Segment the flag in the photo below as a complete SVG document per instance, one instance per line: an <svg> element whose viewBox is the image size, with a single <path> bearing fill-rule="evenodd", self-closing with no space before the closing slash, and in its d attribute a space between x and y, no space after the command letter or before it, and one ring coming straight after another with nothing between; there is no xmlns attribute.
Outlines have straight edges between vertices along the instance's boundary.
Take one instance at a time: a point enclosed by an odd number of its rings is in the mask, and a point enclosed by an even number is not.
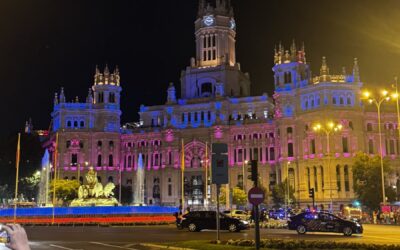
<svg viewBox="0 0 400 250"><path fill-rule="evenodd" d="M19 132L18 135L17 147L16 156L16 174L15 187L15 191L14 208L14 223L16 223L16 216L17 208L18 190L19 172L20 153L20 139L21 135Z"/></svg>

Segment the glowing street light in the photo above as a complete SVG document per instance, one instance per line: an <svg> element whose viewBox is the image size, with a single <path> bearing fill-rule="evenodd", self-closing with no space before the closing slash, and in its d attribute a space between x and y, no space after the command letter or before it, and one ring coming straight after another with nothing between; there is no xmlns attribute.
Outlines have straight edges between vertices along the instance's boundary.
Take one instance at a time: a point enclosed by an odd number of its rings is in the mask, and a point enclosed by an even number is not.
<svg viewBox="0 0 400 250"><path fill-rule="evenodd" d="M327 122L326 126L320 125L322 124L318 123L313 126L313 130L318 133L319 132L325 133L327 142L327 152L328 164L329 180L330 200L330 208L331 212L333 208L332 191L332 182L330 165L331 161L330 146L330 136L331 134L339 131L343 128L342 124L336 123L335 123L331 121Z"/></svg>
<svg viewBox="0 0 400 250"><path fill-rule="evenodd" d="M367 100L369 104L373 104L377 107L378 119L378 131L379 135L380 155L381 174L382 190L382 200L384 205L386 204L385 185L384 179L383 160L383 148L382 143L381 122L381 111L380 113L382 103L390 100L389 92L386 90L382 90L379 95L378 98L374 98L368 91L364 91L362 95L363 96L362 100ZM397 90L396 92L396 96L398 96Z"/></svg>

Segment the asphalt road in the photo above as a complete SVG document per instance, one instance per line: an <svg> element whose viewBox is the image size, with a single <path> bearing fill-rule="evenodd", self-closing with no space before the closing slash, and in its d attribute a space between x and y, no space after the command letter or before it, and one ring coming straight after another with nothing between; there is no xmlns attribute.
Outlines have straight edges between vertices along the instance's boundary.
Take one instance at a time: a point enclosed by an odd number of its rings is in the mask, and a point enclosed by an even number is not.
<svg viewBox="0 0 400 250"><path fill-rule="evenodd" d="M191 233L186 230L177 230L173 225L168 226L146 226L124 227L97 227L91 226L87 227L27 227L26 229L31 242L32 249L44 249L89 250L94 249L98 250L109 249L127 249L148 250L153 249L144 247L137 245L140 243L150 243L171 242L193 240L211 240L216 239L216 231L204 231L195 233ZM288 239L320 240L323 241L340 241L365 243L388 244L400 244L400 226L382 225L364 225L364 234L360 236L345 237L340 234L308 233L305 235L298 235L295 231L291 231L284 229L261 229L261 238ZM237 233L221 232L221 240L235 239L237 238L254 239L254 228Z"/></svg>

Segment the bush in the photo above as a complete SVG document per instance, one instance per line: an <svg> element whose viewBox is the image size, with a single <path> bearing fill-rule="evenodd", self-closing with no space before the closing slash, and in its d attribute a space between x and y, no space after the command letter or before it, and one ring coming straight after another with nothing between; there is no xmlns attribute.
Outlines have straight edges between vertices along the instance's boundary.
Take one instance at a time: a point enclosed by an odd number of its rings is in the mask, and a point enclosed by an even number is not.
<svg viewBox="0 0 400 250"><path fill-rule="evenodd" d="M286 249L290 250L297 249L354 249L377 250L400 250L400 245L386 245L370 244L358 243L346 242L324 241L316 241L294 240L287 240L267 239L263 239L260 241L260 245L262 248L281 249ZM236 246L251 247L255 245L255 241L253 240L238 239L236 240L231 239L221 244ZM211 244L216 244L216 242L212 240Z"/></svg>

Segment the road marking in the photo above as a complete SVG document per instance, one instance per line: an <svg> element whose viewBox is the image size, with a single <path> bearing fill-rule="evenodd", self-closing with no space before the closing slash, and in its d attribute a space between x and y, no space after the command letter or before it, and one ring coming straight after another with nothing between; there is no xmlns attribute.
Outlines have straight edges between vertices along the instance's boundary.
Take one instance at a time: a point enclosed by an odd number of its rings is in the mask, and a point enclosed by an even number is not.
<svg viewBox="0 0 400 250"><path fill-rule="evenodd" d="M93 244L100 245L110 247L122 249L137 250L139 249L124 247L115 245L105 244L107 243L95 242L90 242L88 243Z"/></svg>
<svg viewBox="0 0 400 250"><path fill-rule="evenodd" d="M84 250L82 249L74 249L61 246L58 245L50 244L51 247L53 247L66 250Z"/></svg>

